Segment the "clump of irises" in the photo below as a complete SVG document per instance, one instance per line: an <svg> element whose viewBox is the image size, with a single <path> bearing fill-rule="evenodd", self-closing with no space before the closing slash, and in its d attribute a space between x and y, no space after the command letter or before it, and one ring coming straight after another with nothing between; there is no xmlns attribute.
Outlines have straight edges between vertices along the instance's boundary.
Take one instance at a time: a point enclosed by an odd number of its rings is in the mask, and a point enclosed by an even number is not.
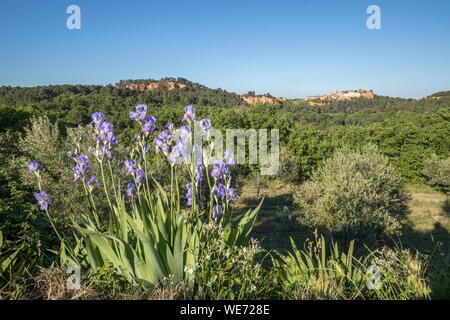
<svg viewBox="0 0 450 320"><path fill-rule="evenodd" d="M124 172L129 179L125 184L124 197L122 197L111 164L113 156L113 149L118 143L113 124L106 121L106 117L101 112L96 112L91 115L94 141L96 145L89 148L89 153L83 153L78 145L76 151L68 153L75 163L72 169L73 181L82 185L89 200L96 223L100 226L95 203L93 197L93 190L101 185L96 176L100 175L105 195L111 210L113 210L111 199L112 195L108 188L105 171L109 169L110 179L116 201L126 198L131 205L135 205L156 191L157 183L149 172L151 150L154 150L153 157L161 156L165 158L171 171L170 195L173 206L180 197L178 186L177 166L186 165L188 169L188 182L185 186L186 209L194 214L205 214L205 218L219 221L229 209L231 203L236 202L237 198L236 190L232 185L232 167L235 163L232 152L226 150L222 158L211 163L203 156L208 148L212 126L210 119L202 119L196 122L196 112L193 105L189 105L184 108L184 114L181 120L182 124L178 129L171 121L161 126L159 132L155 132L157 128L157 119L148 113L148 106L141 104L128 114L130 120L138 124L140 131L133 136L133 145L127 158L123 162ZM52 203L51 199L41 188L41 165L34 159L28 165L29 171L35 174L38 179L39 192L35 194L39 209L47 212ZM200 145L194 143L194 129L198 129L202 138ZM92 160L98 163L99 172L96 173Z"/></svg>

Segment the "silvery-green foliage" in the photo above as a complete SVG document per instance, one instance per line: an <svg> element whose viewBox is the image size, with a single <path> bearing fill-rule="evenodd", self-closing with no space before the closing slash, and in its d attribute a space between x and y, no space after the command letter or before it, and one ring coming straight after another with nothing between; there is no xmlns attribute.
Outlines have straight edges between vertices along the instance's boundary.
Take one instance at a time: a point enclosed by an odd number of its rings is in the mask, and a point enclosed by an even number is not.
<svg viewBox="0 0 450 320"><path fill-rule="evenodd" d="M10 160L11 166L19 171L22 182L35 188L37 179L27 170L27 164L33 159L38 161L42 168L42 187L53 198L52 214L64 220L79 217L81 212L86 212L89 208L82 186L73 182L73 174L71 169L74 165L74 161L69 155L77 150L86 154L91 154L89 148L93 143L92 135L93 131L91 126L69 128L64 136L60 131L57 123L53 123L46 117L32 118L29 128L25 128L24 133L17 143L20 154ZM97 204L101 208L107 207L103 194L94 189L94 197L98 198ZM118 149L116 158L112 160L113 167L122 169L120 161L120 151ZM98 166L97 161L92 161L95 171ZM120 175L122 170L115 170Z"/></svg>
<svg viewBox="0 0 450 320"><path fill-rule="evenodd" d="M380 154L375 146L367 145L359 151L354 151L347 148L340 149L319 168L313 173L312 178L301 186L295 195L295 201L299 208L298 220L305 225L336 233L342 233L348 235L373 235L379 233L392 236L400 231L400 220L406 212L406 198L402 190L401 178L388 163L388 159Z"/></svg>
<svg viewBox="0 0 450 320"><path fill-rule="evenodd" d="M71 160L67 156L66 151L67 142L61 133L57 125L50 122L47 117L32 118L30 127L26 128L24 133L18 142L18 149L21 153L18 157L11 159L11 165L19 170L22 181L26 184L35 187L36 183L35 177L28 172L27 165L30 160L35 159L41 164L43 180L43 188L51 195L54 200L53 208L54 214L62 218L66 218L71 215L74 216L79 212L86 210L85 202L80 200L83 194L81 190L77 190L72 183L71 166Z"/></svg>
<svg viewBox="0 0 450 320"><path fill-rule="evenodd" d="M450 191L450 158L442 159L435 155L434 155L427 159L424 164L424 168L423 172L428 181L429 185L435 186L447 193Z"/></svg>

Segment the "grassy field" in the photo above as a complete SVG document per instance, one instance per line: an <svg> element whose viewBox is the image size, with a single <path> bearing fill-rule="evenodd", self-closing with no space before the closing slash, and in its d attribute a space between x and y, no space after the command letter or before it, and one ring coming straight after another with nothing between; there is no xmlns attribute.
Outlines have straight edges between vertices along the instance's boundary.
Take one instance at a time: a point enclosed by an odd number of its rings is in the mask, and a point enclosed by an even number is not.
<svg viewBox="0 0 450 320"><path fill-rule="evenodd" d="M398 245L419 250L423 254L432 254L439 245L441 254L450 251L450 201L449 197L430 188L422 186L407 187L409 198L409 213L407 218L403 223L402 238L394 240ZM295 207L291 196L296 187L292 185L273 184L268 188L260 190L260 198L265 197L254 232L254 237L260 240L265 249L282 251L290 248L289 238L292 237L298 244L302 245L306 239L313 237L313 231L298 224L295 218ZM243 187L242 196L238 204L239 209L256 206L258 202L257 189L250 187Z"/></svg>

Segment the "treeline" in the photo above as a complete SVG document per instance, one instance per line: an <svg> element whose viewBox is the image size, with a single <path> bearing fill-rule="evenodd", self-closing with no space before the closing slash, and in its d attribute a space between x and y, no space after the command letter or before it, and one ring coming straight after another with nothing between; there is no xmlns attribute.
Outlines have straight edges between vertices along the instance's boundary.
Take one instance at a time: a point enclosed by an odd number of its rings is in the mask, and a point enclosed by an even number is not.
<svg viewBox="0 0 450 320"><path fill-rule="evenodd" d="M174 81L188 85L184 88L177 90L160 89L143 92L127 89L123 86L130 81L122 81L118 85L96 86L68 85L25 88L17 87L0 87L0 135L6 133L17 138L32 117L46 116L53 122L57 123L63 133L66 128L89 123L91 113L98 111L106 114L120 131L123 139L130 139L134 129L128 117L128 111L136 105L142 103L147 104L151 113L158 118L178 122L182 115L182 106L191 103L196 105L200 117L210 117L216 127L223 128L275 128L280 130L281 145L300 165L302 178L306 179L315 167L332 154L335 149L345 145L356 148L369 142L377 144L381 152L387 156L407 181L423 181L423 161L433 154L448 158L450 147L450 92L441 92L424 99L415 100L377 96L374 100L364 99L331 102L324 105L310 105L301 100L288 100L281 106L250 106L244 105L238 95L219 89L211 89L184 79L166 78L161 81Z"/></svg>

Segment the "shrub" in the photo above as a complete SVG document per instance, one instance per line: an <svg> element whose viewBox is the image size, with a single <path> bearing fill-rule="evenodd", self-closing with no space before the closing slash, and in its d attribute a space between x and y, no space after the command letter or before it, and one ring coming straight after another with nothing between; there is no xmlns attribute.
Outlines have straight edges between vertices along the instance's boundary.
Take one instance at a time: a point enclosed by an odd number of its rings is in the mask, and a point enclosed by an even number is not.
<svg viewBox="0 0 450 320"><path fill-rule="evenodd" d="M428 183L433 186L436 187L445 192L448 193L450 192L450 158L442 159L435 155L434 155L425 161L423 173L427 179Z"/></svg>
<svg viewBox="0 0 450 320"><path fill-rule="evenodd" d="M395 174L388 162L387 158L379 154L376 147L372 145L367 145L360 151L353 151L347 148L339 150L325 162L323 166L313 173L312 179L302 185L295 195L295 201L299 208L299 221L306 225L335 233L347 235L370 235L379 233L390 235L398 233L400 229L399 219L403 217L406 212L406 199L403 193L401 180L399 175Z"/></svg>

